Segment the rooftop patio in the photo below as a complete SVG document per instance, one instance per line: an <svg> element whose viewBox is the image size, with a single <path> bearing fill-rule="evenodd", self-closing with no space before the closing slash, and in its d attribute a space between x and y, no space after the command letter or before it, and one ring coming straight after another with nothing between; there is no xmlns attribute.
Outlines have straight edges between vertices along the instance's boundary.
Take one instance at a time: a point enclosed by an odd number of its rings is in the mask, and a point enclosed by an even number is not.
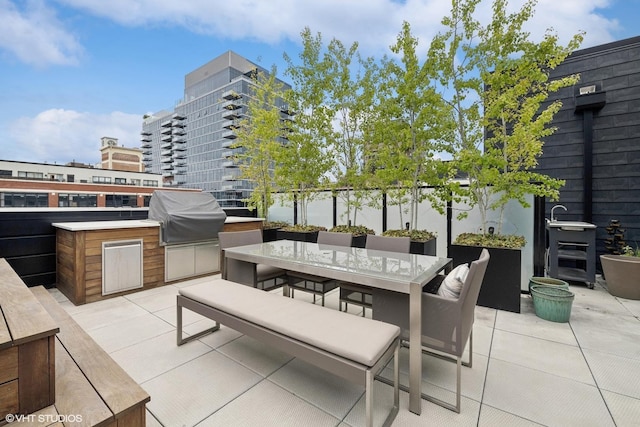
<svg viewBox="0 0 640 427"><path fill-rule="evenodd" d="M219 331L182 346L176 347L175 298L179 288L210 279L201 278L76 307L54 288L49 291L72 316L151 396L147 417L148 426L235 426L362 425L364 421L363 389L224 327ZM462 413L458 414L423 400L421 417L408 411L408 393L401 392L399 414L393 424L399 426L430 425L588 426L637 425L640 413L640 302L611 297L600 280L592 291L580 285L570 287L576 294L570 323L553 323L535 317L530 296L522 295L522 313L518 314L481 307L476 308L473 367L462 369ZM455 364L425 355L423 391L452 400L455 383ZM391 402L391 388L376 381L376 420L382 420ZM207 327L211 321L187 311L184 318L186 332L194 333ZM327 307L338 308L338 289L327 295ZM406 384L407 354L403 349L401 363L401 380ZM297 293L296 298L313 298L305 293ZM351 306L354 315L358 315L358 308Z"/></svg>

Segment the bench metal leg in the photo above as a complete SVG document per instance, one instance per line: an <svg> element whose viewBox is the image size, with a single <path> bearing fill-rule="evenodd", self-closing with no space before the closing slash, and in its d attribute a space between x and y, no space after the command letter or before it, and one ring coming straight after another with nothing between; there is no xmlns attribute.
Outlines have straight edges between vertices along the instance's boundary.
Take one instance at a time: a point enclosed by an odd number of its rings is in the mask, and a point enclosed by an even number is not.
<svg viewBox="0 0 640 427"><path fill-rule="evenodd" d="M178 297L177 306L177 346L181 346L181 345L193 340L197 339L203 336L216 331L220 329L220 325L216 320L215 326L199 332L183 339L182 323L182 310L183 306L180 304L180 300Z"/></svg>

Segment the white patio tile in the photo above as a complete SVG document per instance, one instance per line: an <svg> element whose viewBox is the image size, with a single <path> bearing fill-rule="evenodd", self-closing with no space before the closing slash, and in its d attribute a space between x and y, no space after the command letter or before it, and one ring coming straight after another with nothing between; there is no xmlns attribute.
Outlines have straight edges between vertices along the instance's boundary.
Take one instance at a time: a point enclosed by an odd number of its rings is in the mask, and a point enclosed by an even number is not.
<svg viewBox="0 0 640 427"><path fill-rule="evenodd" d="M180 346L176 345L176 333L172 331L117 351L110 354L113 359L138 383L142 383L213 350L208 346L196 340Z"/></svg>
<svg viewBox="0 0 640 427"><path fill-rule="evenodd" d="M129 298L130 301L150 312L154 312L171 307L175 308L177 303L176 298L178 294L178 288L171 286L158 287L147 292L154 291L145 295L141 295L131 294L137 296L134 298Z"/></svg>
<svg viewBox="0 0 640 427"><path fill-rule="evenodd" d="M478 427L494 427L498 426L519 427L532 427L541 426L541 424L519 417L515 415L492 407L487 405L482 405L480 411L480 415L478 423Z"/></svg>
<svg viewBox="0 0 640 427"><path fill-rule="evenodd" d="M177 327L177 309L175 303L174 306L159 310L152 313L170 324L175 327ZM183 327L187 328L187 326L199 321L207 320L207 318L196 313L190 310L182 308Z"/></svg>
<svg viewBox="0 0 640 427"><path fill-rule="evenodd" d="M295 359L271 375L268 379L294 394L311 403L317 407L339 419L343 419L364 393L364 388L298 359Z"/></svg>
<svg viewBox="0 0 640 427"><path fill-rule="evenodd" d="M599 391L596 387L541 371L492 358L489 365L483 403L501 410L544 425L555 426L590 426L597 427L614 426L613 421Z"/></svg>
<svg viewBox="0 0 640 427"><path fill-rule="evenodd" d="M585 357L592 371L598 385L601 389L606 390L638 399L640 399L640 360L636 359L631 359L593 350L585 349L584 351Z"/></svg>
<svg viewBox="0 0 640 427"><path fill-rule="evenodd" d="M620 314L616 315L579 309L572 313L571 326L581 347L585 349L589 349L635 359L640 359L640 319L627 314Z"/></svg>
<svg viewBox="0 0 640 427"><path fill-rule="evenodd" d="M601 390L608 407L612 414L613 418L616 423L617 427L634 427L638 426L640 418L640 400L638 399L604 390Z"/></svg>
<svg viewBox="0 0 640 427"><path fill-rule="evenodd" d="M557 342L565 344L577 346L577 342L569 324L567 323L560 323L547 321L536 316L532 305L528 304L521 304L521 313L514 313L502 311L497 312L496 330L501 330Z"/></svg>
<svg viewBox="0 0 640 427"><path fill-rule="evenodd" d="M198 427L238 426L285 427L297 427L301 426L310 427L336 426L340 421L300 398L267 380L264 380L231 402L199 424Z"/></svg>
<svg viewBox="0 0 640 427"><path fill-rule="evenodd" d="M74 320L85 330L89 331L111 325L143 315L147 313L147 311L129 301L122 297L119 297L93 303L87 304L88 310L84 310L77 312L71 313Z"/></svg>
<svg viewBox="0 0 640 427"><path fill-rule="evenodd" d="M241 333L224 325L220 325L220 329L218 331L202 336L199 341L215 349L243 335ZM189 324L183 328L185 334L191 335L207 329L212 328L215 324L214 320L205 319Z"/></svg>
<svg viewBox="0 0 640 427"><path fill-rule="evenodd" d="M175 331L175 328L165 321L150 313L146 313L132 318L122 320L100 328L90 330L89 333L94 340L108 353L110 353L147 340L170 331Z"/></svg>
<svg viewBox="0 0 640 427"><path fill-rule="evenodd" d="M286 353L281 352L274 348L266 345L261 342L246 336L242 336L226 344L217 349L220 353L224 354L241 364L265 377L266 377L290 361L293 357Z"/></svg>
<svg viewBox="0 0 640 427"><path fill-rule="evenodd" d="M142 384L143 388L151 395L151 401L147 406L148 410L165 426L191 426L195 425L251 388L261 380L260 376L221 354L211 350L209 353L189 361L177 367Z"/></svg>
<svg viewBox="0 0 640 427"><path fill-rule="evenodd" d="M573 379L588 384L595 385L594 379L584 358L581 351L578 347L504 331L495 330L491 352L492 360L497 359L564 377Z"/></svg>

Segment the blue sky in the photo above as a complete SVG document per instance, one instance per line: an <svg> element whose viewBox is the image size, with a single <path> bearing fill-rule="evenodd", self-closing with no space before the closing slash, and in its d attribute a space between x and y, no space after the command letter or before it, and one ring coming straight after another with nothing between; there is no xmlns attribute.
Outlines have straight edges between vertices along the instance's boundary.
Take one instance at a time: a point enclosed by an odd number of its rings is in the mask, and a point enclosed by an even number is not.
<svg viewBox="0 0 640 427"><path fill-rule="evenodd" d="M387 54L404 20L409 21L423 48L439 29L440 19L450 10L450 0L232 0L0 0L0 159L64 164L72 160L94 164L99 162L100 136L116 137L125 146L138 148L143 114L172 108L183 95L185 75L227 50L232 50L268 69L275 63L281 76L285 69L283 52L295 59L300 51L299 33L306 25L314 32L320 32L326 42L335 37L346 44L358 40L361 53L379 58ZM640 0L539 0L534 18L527 27L533 38L540 37L548 27L553 27L564 42L581 29L587 32L582 48L640 35L637 24L640 20ZM483 1L479 16L489 16L491 1ZM520 6L524 0L510 0L511 7Z"/></svg>

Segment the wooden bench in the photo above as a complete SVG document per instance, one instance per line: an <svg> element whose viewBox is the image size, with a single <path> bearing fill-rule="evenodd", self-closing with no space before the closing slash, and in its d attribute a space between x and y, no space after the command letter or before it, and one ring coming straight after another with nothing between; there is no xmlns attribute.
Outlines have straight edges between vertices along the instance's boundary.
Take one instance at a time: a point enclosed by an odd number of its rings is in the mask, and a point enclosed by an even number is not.
<svg viewBox="0 0 640 427"><path fill-rule="evenodd" d="M61 329L56 338L55 349L56 353L55 362L56 371L55 380L55 410L62 418L71 416L75 418L82 416L81 425L120 427L144 427L146 422L146 403L150 401L150 396L82 329L58 303L43 286L31 288L33 294Z"/></svg>
<svg viewBox="0 0 640 427"><path fill-rule="evenodd" d="M5 259L0 259L0 425L4 422L7 415L28 414L53 404L55 395L55 335L59 329L56 323L29 290Z"/></svg>
<svg viewBox="0 0 640 427"><path fill-rule="evenodd" d="M374 377L394 356L394 405L383 425L391 425L399 409L398 369L399 328L393 325L321 307L298 300L288 298L222 279L215 280L180 289L177 299L177 344L180 345L219 329L219 325L223 324L242 333L355 383L365 387L365 398L366 426L372 426L373 388ZM214 327L182 339L182 307L216 321Z"/></svg>

